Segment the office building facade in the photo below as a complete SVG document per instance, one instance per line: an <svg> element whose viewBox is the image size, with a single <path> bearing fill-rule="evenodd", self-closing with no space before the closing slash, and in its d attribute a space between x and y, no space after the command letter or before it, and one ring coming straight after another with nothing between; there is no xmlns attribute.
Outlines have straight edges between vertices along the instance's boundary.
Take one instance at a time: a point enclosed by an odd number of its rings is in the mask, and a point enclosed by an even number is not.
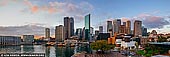
<svg viewBox="0 0 170 57"><path fill-rule="evenodd" d="M65 38L67 39L74 35L74 18L72 17L64 17L64 30Z"/></svg>
<svg viewBox="0 0 170 57"><path fill-rule="evenodd" d="M99 26L99 33L103 33L103 26Z"/></svg>
<svg viewBox="0 0 170 57"><path fill-rule="evenodd" d="M45 38L50 38L50 28L45 28Z"/></svg>
<svg viewBox="0 0 170 57"><path fill-rule="evenodd" d="M99 33L98 38L97 36L97 40L108 40L109 37L110 39L110 33Z"/></svg>
<svg viewBox="0 0 170 57"><path fill-rule="evenodd" d="M129 19L126 23L126 34L131 34L131 21Z"/></svg>
<svg viewBox="0 0 170 57"><path fill-rule="evenodd" d="M114 29L113 28L114 33L119 33L119 28L121 24L121 19L117 19L113 20L113 27Z"/></svg>
<svg viewBox="0 0 170 57"><path fill-rule="evenodd" d="M91 38L90 33L90 14L89 14L85 16L85 40L90 41L90 36Z"/></svg>
<svg viewBox="0 0 170 57"><path fill-rule="evenodd" d="M55 31L55 37L57 42L61 42L65 40L64 30L64 26L62 25L58 25L60 26L56 26Z"/></svg>
<svg viewBox="0 0 170 57"><path fill-rule="evenodd" d="M142 35L142 29L141 31L142 27L142 21L138 20L135 20L134 25L134 29L133 33L134 31L134 36L137 36Z"/></svg>
<svg viewBox="0 0 170 57"><path fill-rule="evenodd" d="M34 35L23 35L23 40L24 44L33 44L34 40Z"/></svg>
<svg viewBox="0 0 170 57"><path fill-rule="evenodd" d="M126 26L124 25L120 25L119 28L119 34L125 34L126 30Z"/></svg>
<svg viewBox="0 0 170 57"><path fill-rule="evenodd" d="M15 36L0 36L0 45L20 45L21 43L21 37Z"/></svg>
<svg viewBox="0 0 170 57"><path fill-rule="evenodd" d="M76 33L75 34L79 37L77 38L82 39L82 28L77 28L76 31Z"/></svg>
<svg viewBox="0 0 170 57"><path fill-rule="evenodd" d="M147 28L143 27L142 28L142 36L147 36Z"/></svg>
<svg viewBox="0 0 170 57"><path fill-rule="evenodd" d="M113 34L113 28L112 21L107 21L107 33L110 33L110 36L114 35Z"/></svg>

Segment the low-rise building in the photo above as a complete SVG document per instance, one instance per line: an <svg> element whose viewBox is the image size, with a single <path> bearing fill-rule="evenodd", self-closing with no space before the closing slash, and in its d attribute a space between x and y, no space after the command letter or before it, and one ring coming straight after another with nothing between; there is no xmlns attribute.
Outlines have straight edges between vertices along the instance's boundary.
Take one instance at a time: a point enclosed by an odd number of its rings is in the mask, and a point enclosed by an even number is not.
<svg viewBox="0 0 170 57"><path fill-rule="evenodd" d="M23 43L26 44L33 44L34 40L34 35L23 35Z"/></svg>
<svg viewBox="0 0 170 57"><path fill-rule="evenodd" d="M97 40L108 40L109 36L110 38L110 33L99 33L98 38L97 36Z"/></svg>
<svg viewBox="0 0 170 57"><path fill-rule="evenodd" d="M121 47L126 48L130 48L131 50L134 46L135 48L135 45L136 41L132 41L128 42L122 41L121 43Z"/></svg>
<svg viewBox="0 0 170 57"><path fill-rule="evenodd" d="M21 43L21 37L13 36L0 36L0 45L20 45Z"/></svg>
<svg viewBox="0 0 170 57"><path fill-rule="evenodd" d="M135 38L132 39L131 36L124 36L123 40L121 42L121 46L124 50L126 48L131 49L135 47L135 43L137 42Z"/></svg>
<svg viewBox="0 0 170 57"><path fill-rule="evenodd" d="M147 44L149 40L148 37L144 37L140 38L140 42L142 46L143 45Z"/></svg>

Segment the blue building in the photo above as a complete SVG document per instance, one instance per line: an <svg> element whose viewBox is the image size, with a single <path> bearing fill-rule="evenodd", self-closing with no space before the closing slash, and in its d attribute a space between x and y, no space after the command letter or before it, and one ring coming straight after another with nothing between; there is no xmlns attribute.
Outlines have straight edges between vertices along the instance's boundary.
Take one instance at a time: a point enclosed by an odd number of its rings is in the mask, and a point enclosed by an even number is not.
<svg viewBox="0 0 170 57"><path fill-rule="evenodd" d="M85 16L85 40L90 41L90 36L91 38L90 33L90 14L89 14Z"/></svg>

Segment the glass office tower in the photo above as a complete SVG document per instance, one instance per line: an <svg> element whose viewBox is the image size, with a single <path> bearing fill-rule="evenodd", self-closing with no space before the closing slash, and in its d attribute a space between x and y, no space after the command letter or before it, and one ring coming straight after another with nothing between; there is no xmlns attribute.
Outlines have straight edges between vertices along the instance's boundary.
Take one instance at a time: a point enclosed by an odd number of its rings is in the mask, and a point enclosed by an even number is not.
<svg viewBox="0 0 170 57"><path fill-rule="evenodd" d="M86 41L90 41L90 14L89 14L85 16L85 39Z"/></svg>

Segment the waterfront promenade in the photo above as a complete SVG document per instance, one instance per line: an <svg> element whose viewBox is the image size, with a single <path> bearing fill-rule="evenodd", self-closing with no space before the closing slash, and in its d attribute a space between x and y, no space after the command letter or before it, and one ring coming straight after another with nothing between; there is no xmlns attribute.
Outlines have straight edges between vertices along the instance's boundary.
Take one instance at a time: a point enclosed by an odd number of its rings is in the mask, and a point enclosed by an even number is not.
<svg viewBox="0 0 170 57"><path fill-rule="evenodd" d="M76 56L72 56L75 57L129 57L121 54L122 53L116 52L112 52L108 54L80 54ZM136 56L130 56L133 57L142 57L140 56L134 55Z"/></svg>
<svg viewBox="0 0 170 57"><path fill-rule="evenodd" d="M75 57L127 57L127 56L120 54L122 53L116 52L112 52L108 54L80 54L76 56L72 56ZM130 56L133 57L138 57L136 56Z"/></svg>
<svg viewBox="0 0 170 57"><path fill-rule="evenodd" d="M85 57L127 57L118 52L112 52L109 54L86 54Z"/></svg>

